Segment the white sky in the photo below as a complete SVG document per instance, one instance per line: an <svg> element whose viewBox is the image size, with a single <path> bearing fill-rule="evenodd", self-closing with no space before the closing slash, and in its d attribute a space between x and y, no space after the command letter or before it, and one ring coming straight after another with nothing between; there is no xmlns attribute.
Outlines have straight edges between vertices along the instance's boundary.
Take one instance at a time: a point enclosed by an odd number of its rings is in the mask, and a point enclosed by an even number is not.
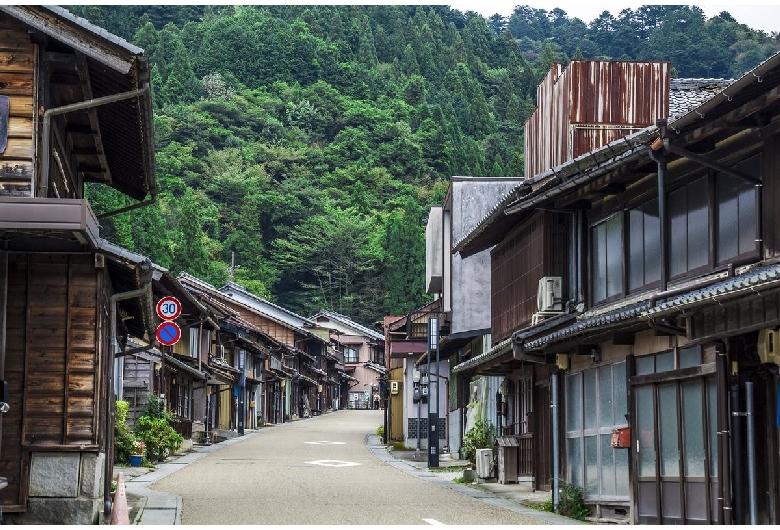
<svg viewBox="0 0 780 530"><path fill-rule="evenodd" d="M549 12L558 7L564 10L570 18L579 18L587 24L599 16L602 11L608 11L616 17L623 8L635 8L643 5L684 4L679 1L673 2L667 2L591 1L584 0L574 1L570 0L524 1L475 0L457 0L445 4L454 8L464 12L469 10L477 12L487 18L497 13L506 16L510 15L516 5L526 5L536 8L544 9ZM695 5L702 8L707 18L711 18L723 11L727 11L739 22L747 25L752 28L770 33L774 31L780 32L780 5L767 3L755 2L748 5L737 4L727 5L717 4L713 2L693 2L685 5ZM417 4L424 4L430 2L413 2ZM432 2L436 4L444 4L446 2Z"/></svg>

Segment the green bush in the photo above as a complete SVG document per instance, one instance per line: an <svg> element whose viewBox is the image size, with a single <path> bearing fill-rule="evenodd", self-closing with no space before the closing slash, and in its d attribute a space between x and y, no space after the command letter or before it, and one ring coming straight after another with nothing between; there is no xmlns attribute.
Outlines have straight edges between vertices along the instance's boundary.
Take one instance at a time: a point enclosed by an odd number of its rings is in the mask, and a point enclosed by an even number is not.
<svg viewBox="0 0 780 530"><path fill-rule="evenodd" d="M589 509L585 506L584 499L584 490L576 485L563 481L560 482L564 485L559 494L559 501L558 512L562 515L579 520L584 520L589 513Z"/></svg>
<svg viewBox="0 0 780 530"><path fill-rule="evenodd" d="M131 430L126 423L129 404L127 401L117 400L115 406L115 438L114 442L115 452L115 463L127 465L129 462L129 457L133 452L133 443L136 439Z"/></svg>
<svg viewBox="0 0 780 530"><path fill-rule="evenodd" d="M162 461L171 453L177 450L181 445L183 437L170 425L176 421L172 413L165 409L164 400L149 394L147 404L141 416L136 422L135 429L137 437L144 441L146 448L146 456L154 462Z"/></svg>
<svg viewBox="0 0 780 530"><path fill-rule="evenodd" d="M384 434L384 426L379 426L376 430L376 435L382 437Z"/></svg>
<svg viewBox="0 0 780 530"><path fill-rule="evenodd" d="M474 426L465 433L461 450L464 458L476 464L476 449L492 449L495 436L495 429L491 422L479 419L475 422Z"/></svg>

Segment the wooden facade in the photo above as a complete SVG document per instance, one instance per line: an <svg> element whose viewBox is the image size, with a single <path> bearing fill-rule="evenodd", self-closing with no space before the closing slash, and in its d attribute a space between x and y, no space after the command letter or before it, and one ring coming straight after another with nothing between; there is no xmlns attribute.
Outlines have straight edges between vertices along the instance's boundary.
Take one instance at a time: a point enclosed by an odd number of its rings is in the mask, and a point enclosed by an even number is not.
<svg viewBox="0 0 780 530"><path fill-rule="evenodd" d="M536 290L540 279L545 276L558 276L563 278L562 291L568 292L568 251L569 231L567 215L557 213L543 212L535 215L508 234L504 241L491 250L491 327L493 344L503 341L514 331L531 323L532 315L537 312Z"/></svg>
<svg viewBox="0 0 780 530"><path fill-rule="evenodd" d="M490 352L482 362L464 362L461 369L484 373L504 373L513 382L515 363L524 359L538 382L546 377L558 384L559 462L562 478L583 488L591 518L646 524L776 524L780 506L778 469L778 362L766 337L780 327L780 267L777 263L780 219L777 207L780 117L777 105L780 82L780 55L776 55L689 112L638 131L631 139L593 150L584 159L564 161L554 174L542 175L495 223L503 236L494 254L542 210L571 211L575 229L568 234L569 260L560 275L577 281L563 295L570 302L564 313L534 326L518 319L515 329L502 332L511 342L512 353ZM480 250L496 239L497 232L482 227L462 248L469 254ZM509 298L520 302L533 298L537 286L529 284ZM493 275L493 292L501 294L513 277ZM630 434L626 445L611 446L611 437L616 430ZM546 409L536 406L544 391L535 385L533 414ZM538 251L526 273L545 257ZM745 418L749 411L756 423L753 433ZM748 457L762 464L751 470ZM748 491L764 492L753 498Z"/></svg>
<svg viewBox="0 0 780 530"><path fill-rule="evenodd" d="M99 249L101 242L97 220L84 198L84 182L102 182L139 201L156 192L151 127L151 96L148 86L149 73L143 51L57 7L0 5L0 241L0 374L8 386L9 410L3 415L0 472L9 484L0 490L0 506L5 520L88 524L96 522L105 501L110 505L113 427L110 413L112 402L111 296L118 292L141 289L138 277L127 278L110 274ZM147 334L150 314L137 301L121 302L121 309L137 316L130 333ZM58 488L45 479L52 473L52 462L76 478L72 488ZM51 508L57 503L89 508L64 512ZM119 95L119 100L106 106L100 97Z"/></svg>

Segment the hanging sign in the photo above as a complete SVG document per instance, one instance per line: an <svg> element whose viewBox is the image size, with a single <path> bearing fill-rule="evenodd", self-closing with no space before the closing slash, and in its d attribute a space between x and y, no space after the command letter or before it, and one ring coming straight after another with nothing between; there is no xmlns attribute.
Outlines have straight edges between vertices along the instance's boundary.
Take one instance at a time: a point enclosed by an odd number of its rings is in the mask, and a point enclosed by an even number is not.
<svg viewBox="0 0 780 530"><path fill-rule="evenodd" d="M182 309L180 301L176 298L172 296L165 296L158 301L156 308L157 315L163 320L174 320L180 316Z"/></svg>
<svg viewBox="0 0 780 530"><path fill-rule="evenodd" d="M182 332L179 326L175 323L171 321L163 321L158 327L156 331L156 337L160 344L167 346L171 346L175 344L180 340Z"/></svg>

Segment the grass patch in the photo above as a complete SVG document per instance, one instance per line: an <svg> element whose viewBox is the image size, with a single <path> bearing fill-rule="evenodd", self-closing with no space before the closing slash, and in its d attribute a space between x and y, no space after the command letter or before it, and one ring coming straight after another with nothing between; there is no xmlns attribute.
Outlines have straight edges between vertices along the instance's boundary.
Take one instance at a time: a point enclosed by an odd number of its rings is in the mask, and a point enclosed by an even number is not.
<svg viewBox="0 0 780 530"><path fill-rule="evenodd" d="M552 498L549 499L542 502L524 501L523 504L534 509L542 511L554 513L554 504Z"/></svg>
<svg viewBox="0 0 780 530"><path fill-rule="evenodd" d="M428 471L435 473L460 472L470 467L471 466L465 465L455 465L457 466L452 466L433 468L428 468Z"/></svg>

